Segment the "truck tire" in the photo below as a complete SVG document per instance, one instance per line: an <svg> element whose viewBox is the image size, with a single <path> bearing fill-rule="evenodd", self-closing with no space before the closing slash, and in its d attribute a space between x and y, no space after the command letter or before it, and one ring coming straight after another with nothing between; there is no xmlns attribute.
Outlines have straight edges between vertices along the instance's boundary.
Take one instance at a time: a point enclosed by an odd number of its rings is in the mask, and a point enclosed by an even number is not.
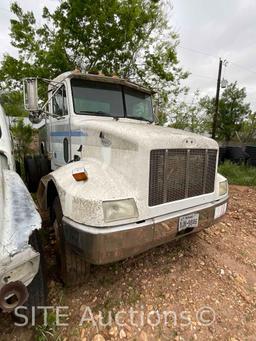
<svg viewBox="0 0 256 341"><path fill-rule="evenodd" d="M26 308L24 309L19 308L18 313L27 316L28 320L30 321L32 317L32 307L34 310L34 316L37 317L42 313L42 309L37 309L37 307L41 307L46 305L47 301L47 296L48 292L47 287L47 280L45 262L43 250L40 235L38 230L34 230L29 239L29 243L36 251L40 253L40 263L38 272L31 283L27 287L29 295L27 302L23 306ZM20 323L24 322L24 319L15 315L15 312L13 316L16 322Z"/></svg>
<svg viewBox="0 0 256 341"><path fill-rule="evenodd" d="M256 159L256 146L247 145L245 149L245 151L248 155L249 154L250 157Z"/></svg>
<svg viewBox="0 0 256 341"><path fill-rule="evenodd" d="M224 162L226 157L226 153L227 149L225 146L220 146L219 149L219 164L225 163Z"/></svg>
<svg viewBox="0 0 256 341"><path fill-rule="evenodd" d="M21 166L20 161L16 160L15 159L15 164L16 172L19 173L17 174L21 176L22 175L21 170Z"/></svg>
<svg viewBox="0 0 256 341"><path fill-rule="evenodd" d="M256 146L246 146L245 151L249 156L248 161L247 159L247 164L251 166L256 166Z"/></svg>
<svg viewBox="0 0 256 341"><path fill-rule="evenodd" d="M38 171L38 167L35 160L32 156L26 156L24 159L24 166L25 172L26 182L28 189L31 193L35 193L37 190L40 179L40 175Z"/></svg>
<svg viewBox="0 0 256 341"><path fill-rule="evenodd" d="M62 221L63 215L62 209L59 197L55 197L53 204L53 218L54 220L53 225L55 233L56 243L56 249L57 265L59 272L60 277L64 284L68 286L74 286L85 283L85 282L89 275L90 271L90 264L83 259L80 255L76 253L76 250L69 245L65 240L64 235L63 225Z"/></svg>
<svg viewBox="0 0 256 341"><path fill-rule="evenodd" d="M24 160L24 164L26 180L27 186L30 192L34 193L37 191L40 180L43 176L47 175L51 171L49 162L44 156L38 155L34 155L36 156L26 156Z"/></svg>
<svg viewBox="0 0 256 341"><path fill-rule="evenodd" d="M34 157L36 165L37 165L38 172L39 176L39 180L44 176L50 173L50 169L49 162L44 156L40 155L35 155Z"/></svg>
<svg viewBox="0 0 256 341"><path fill-rule="evenodd" d="M248 158L248 154L246 152L245 153L241 147L236 147L228 146L226 150L226 158L232 162L238 164L244 164Z"/></svg>

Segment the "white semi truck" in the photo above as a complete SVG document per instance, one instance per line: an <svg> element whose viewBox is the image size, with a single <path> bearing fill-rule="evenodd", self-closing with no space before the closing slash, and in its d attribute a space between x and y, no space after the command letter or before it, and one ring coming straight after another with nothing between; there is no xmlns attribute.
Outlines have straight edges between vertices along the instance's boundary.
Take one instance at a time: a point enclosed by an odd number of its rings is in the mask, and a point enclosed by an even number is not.
<svg viewBox="0 0 256 341"><path fill-rule="evenodd" d="M41 151L51 162L51 172L42 178L38 190L38 199L41 209L50 211L56 236L62 278L68 282L81 282L88 272L88 264L101 264L113 262L138 254L153 247L208 227L217 222L226 213L228 197L228 184L226 179L217 173L218 155L218 145L214 140L185 131L158 126L154 122L154 117L151 91L129 81L115 77L91 74L83 74L78 71L63 73L49 83L47 104L39 108L37 94L37 78L29 78L24 81L25 95L25 106L30 113L31 120L35 122L45 119L45 140L41 142Z"/></svg>
<svg viewBox="0 0 256 341"><path fill-rule="evenodd" d="M46 282L43 271L43 260L40 254L42 250L40 242L39 233L41 226L41 219L31 196L21 178L15 171L12 141L8 126L8 123L2 107L0 105L0 311L12 313L17 307L24 306L24 310L23 315L30 316L32 307L40 306L45 304L47 295Z"/></svg>

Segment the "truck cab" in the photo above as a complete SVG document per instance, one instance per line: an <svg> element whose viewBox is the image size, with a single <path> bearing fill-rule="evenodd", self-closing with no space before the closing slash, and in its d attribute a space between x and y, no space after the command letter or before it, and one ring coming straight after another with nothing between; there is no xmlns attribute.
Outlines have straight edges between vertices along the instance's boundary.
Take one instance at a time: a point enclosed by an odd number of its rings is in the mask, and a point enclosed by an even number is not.
<svg viewBox="0 0 256 341"><path fill-rule="evenodd" d="M52 172L41 180L38 192L40 205L46 209L51 209L57 196L61 219L58 223L65 244L89 263L98 264L110 263L142 252L150 248L211 226L226 212L228 197L228 184L226 179L217 173L218 155L218 144L215 140L188 132L155 125L151 91L128 80L100 75L84 74L77 72L68 72L59 76L50 83L48 90L48 112L46 116L46 140L44 144L51 162Z"/></svg>
<svg viewBox="0 0 256 341"><path fill-rule="evenodd" d="M111 122L115 121L131 123L139 123L139 121L150 124L153 123L154 119L151 96L151 91L120 79L116 78L88 74L84 75L76 73L74 78L74 74L68 72L54 79L54 85L50 84L48 89L49 105L49 109L50 115L46 122L47 139L45 143L51 156L51 165L53 170L68 163L76 158L81 157L82 150L78 151L79 147L85 146L86 132L82 125L86 122L94 121L103 122Z"/></svg>

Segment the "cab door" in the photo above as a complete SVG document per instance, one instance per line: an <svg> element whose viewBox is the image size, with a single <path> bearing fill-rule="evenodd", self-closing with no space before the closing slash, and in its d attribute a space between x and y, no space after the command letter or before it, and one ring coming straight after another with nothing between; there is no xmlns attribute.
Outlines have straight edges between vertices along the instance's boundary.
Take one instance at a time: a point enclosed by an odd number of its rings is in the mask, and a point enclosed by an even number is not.
<svg viewBox="0 0 256 341"><path fill-rule="evenodd" d="M50 140L52 156L51 164L53 171L59 167L67 164L70 160L70 135L71 137L70 128L70 116L68 111L68 107L65 84L64 86L63 84L52 98L52 114L50 118L50 123L51 127L50 132Z"/></svg>

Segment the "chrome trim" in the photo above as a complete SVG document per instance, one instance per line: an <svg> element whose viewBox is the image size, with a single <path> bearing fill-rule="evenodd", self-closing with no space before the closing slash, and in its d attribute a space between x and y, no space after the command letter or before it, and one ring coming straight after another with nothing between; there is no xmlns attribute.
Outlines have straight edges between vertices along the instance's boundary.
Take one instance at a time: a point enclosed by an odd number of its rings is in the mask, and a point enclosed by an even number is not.
<svg viewBox="0 0 256 341"><path fill-rule="evenodd" d="M189 148L187 149L153 149L150 153L150 165L149 192L148 203L150 207L157 206L162 204L186 199L214 192L214 187L216 174L217 154L217 149L207 149Z"/></svg>
<svg viewBox="0 0 256 341"><path fill-rule="evenodd" d="M183 236L177 233L178 218L191 213L200 213L199 226L185 234L194 233L210 226L215 223L214 217L215 207L219 206L228 201L227 195L225 198L213 202L177 212L147 220L141 223L137 223L122 225L114 227L95 227L83 225L75 222L66 217L63 218L64 235L66 240L74 249L76 253L78 253L89 262L95 264L104 264L114 262L132 256L139 254L151 248L179 238Z"/></svg>
<svg viewBox="0 0 256 341"><path fill-rule="evenodd" d="M190 172L189 174L190 166L190 149L187 150L186 161L186 167L185 184L185 198L188 198L189 196L189 180Z"/></svg>
<svg viewBox="0 0 256 341"><path fill-rule="evenodd" d="M203 192L204 194L206 190L207 176L207 169L209 161L209 157L208 150L207 148L205 151L205 157L204 172L203 187Z"/></svg>

